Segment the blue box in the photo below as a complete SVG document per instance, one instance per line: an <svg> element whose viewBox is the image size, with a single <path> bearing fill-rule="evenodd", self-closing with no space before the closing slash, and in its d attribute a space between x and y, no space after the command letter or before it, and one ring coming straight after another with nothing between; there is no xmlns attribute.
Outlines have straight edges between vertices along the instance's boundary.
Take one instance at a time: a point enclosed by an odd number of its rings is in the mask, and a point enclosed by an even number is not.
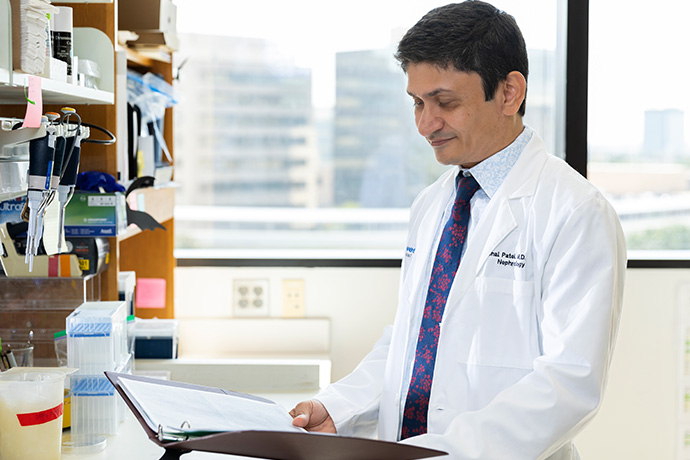
<svg viewBox="0 0 690 460"><path fill-rule="evenodd" d="M26 195L20 197L0 202L0 224L7 223L16 223L22 221L21 214L26 202Z"/></svg>
<svg viewBox="0 0 690 460"><path fill-rule="evenodd" d="M137 318L135 324L133 333L134 339L134 351L135 359L176 359L178 348L178 320L172 319L143 319Z"/></svg>

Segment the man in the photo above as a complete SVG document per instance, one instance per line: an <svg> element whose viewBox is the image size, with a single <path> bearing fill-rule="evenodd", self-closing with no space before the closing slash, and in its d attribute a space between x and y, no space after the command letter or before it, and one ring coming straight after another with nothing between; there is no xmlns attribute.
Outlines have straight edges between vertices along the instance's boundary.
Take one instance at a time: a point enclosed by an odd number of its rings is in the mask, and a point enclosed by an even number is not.
<svg viewBox="0 0 690 460"><path fill-rule="evenodd" d="M378 424L378 439L404 442L445 451L454 459L578 459L572 440L600 407L619 320L626 258L625 242L616 213L596 189L561 160L547 153L539 137L522 123L526 97L527 55L523 37L512 17L478 0L433 9L408 31L399 44L397 57L408 77L408 93L413 99L418 132L428 140L439 162L456 166L419 194L411 209L410 230L401 275L398 309L394 323L353 372L312 399L298 404L291 412L294 424L309 429L361 437Z"/></svg>

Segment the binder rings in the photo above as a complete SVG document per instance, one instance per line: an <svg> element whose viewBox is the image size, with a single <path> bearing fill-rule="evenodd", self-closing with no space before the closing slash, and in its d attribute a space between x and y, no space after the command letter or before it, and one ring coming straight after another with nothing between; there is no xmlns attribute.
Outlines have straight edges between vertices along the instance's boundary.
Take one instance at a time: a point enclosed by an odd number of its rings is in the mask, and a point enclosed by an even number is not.
<svg viewBox="0 0 690 460"><path fill-rule="evenodd" d="M195 431L174 430L174 435L159 424L155 430L155 414L150 414L152 405L148 405L149 412L143 409L144 404L136 398L131 390L136 385L146 384L159 386L155 389L162 395L168 390L180 390L211 393L203 396L216 399L220 397L237 398L273 404L273 402L254 396L211 387L162 380L112 372L105 373L143 428L151 441L164 448L165 452L160 460L178 460L180 456L193 450L275 460L409 460L443 456L445 452L414 446L368 439L295 431L249 430L228 431L204 435L205 430ZM184 415L179 415L183 421L180 428L185 428ZM194 430L194 425L186 427Z"/></svg>

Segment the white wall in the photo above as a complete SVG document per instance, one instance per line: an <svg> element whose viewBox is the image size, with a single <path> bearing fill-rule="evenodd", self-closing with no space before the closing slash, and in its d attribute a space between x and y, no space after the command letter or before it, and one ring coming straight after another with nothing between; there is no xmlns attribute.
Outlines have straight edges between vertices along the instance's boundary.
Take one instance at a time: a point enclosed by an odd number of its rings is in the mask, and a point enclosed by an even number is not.
<svg viewBox="0 0 690 460"><path fill-rule="evenodd" d="M676 422L680 403L677 382L679 353L684 353L679 344L676 320L679 285L690 282L690 270L680 269L630 269L627 274L623 311L616 348L612 364L607 393L599 413L578 438L576 442L583 459L593 460L604 459L646 460L653 459L676 460L677 427Z"/></svg>
<svg viewBox="0 0 690 460"><path fill-rule="evenodd" d="M305 279L306 316L312 318L330 318L331 329L330 334L330 355L332 362L332 379L336 380L347 375L370 350L382 333L385 326L393 322L397 301L399 269L393 268L211 268L177 268L175 274L175 305L176 317L182 321L188 318L232 318L232 287L234 279L269 279L270 317L282 317L282 279ZM299 342L301 330L294 330L294 340ZM281 353L281 343L275 343L275 353Z"/></svg>
<svg viewBox="0 0 690 460"><path fill-rule="evenodd" d="M624 458L628 460L676 459L678 392L677 373L679 346L676 321L678 287L680 283L690 283L690 269L630 269L627 275L623 312L607 393L599 413L576 440L582 459L597 460ZM331 318L331 345L332 377L335 381L348 373L370 349L386 325L392 322L396 306L399 269L395 268L178 268L176 272L176 315L182 320L193 317L232 318L231 297L232 280L236 278L268 278L271 286L271 316L281 316L281 280L287 278L301 278L305 280L307 317ZM301 331L295 331L296 341Z"/></svg>

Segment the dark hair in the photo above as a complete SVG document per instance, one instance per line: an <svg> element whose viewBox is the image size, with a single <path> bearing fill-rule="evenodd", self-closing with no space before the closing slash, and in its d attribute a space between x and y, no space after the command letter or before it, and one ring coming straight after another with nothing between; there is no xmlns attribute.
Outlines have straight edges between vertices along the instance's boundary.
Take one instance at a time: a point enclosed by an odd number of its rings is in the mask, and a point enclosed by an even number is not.
<svg viewBox="0 0 690 460"><path fill-rule="evenodd" d="M469 0L462 3L451 4L431 10L408 31L399 43L395 57L400 63L402 68L406 73L409 63L428 63L445 69L452 65L457 71L476 72L481 77L486 101L492 100L499 83L504 80L511 71L519 71L527 80L528 72L528 60L525 42L521 32L514 18L510 15L485 2L474 0ZM525 100L518 111L522 117L525 112Z"/></svg>

